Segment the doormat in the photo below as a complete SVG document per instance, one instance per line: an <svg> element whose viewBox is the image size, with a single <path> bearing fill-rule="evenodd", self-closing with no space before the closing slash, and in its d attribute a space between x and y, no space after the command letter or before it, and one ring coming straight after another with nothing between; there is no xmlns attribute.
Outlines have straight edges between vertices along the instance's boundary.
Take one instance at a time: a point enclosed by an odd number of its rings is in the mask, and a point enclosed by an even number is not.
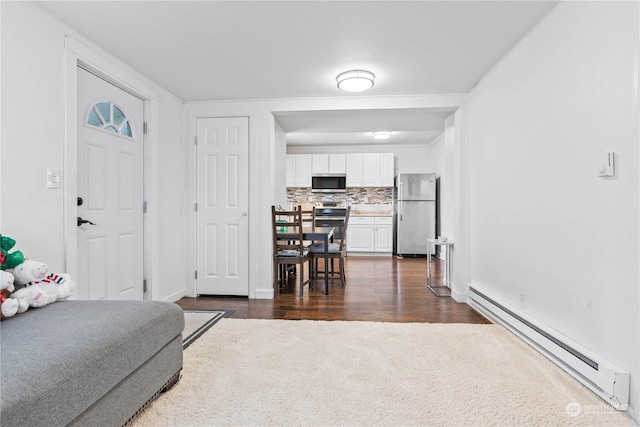
<svg viewBox="0 0 640 427"><path fill-rule="evenodd" d="M183 349L185 349L203 334L211 327L222 318L231 316L235 312L231 310L223 311L188 310L184 310L185 326L183 333Z"/></svg>

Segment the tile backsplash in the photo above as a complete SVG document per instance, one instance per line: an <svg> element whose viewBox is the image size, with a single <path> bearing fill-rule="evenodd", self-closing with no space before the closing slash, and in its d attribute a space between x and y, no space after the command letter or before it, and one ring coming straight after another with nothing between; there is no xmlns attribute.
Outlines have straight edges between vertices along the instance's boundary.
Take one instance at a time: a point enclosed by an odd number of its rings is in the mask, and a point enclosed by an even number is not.
<svg viewBox="0 0 640 427"><path fill-rule="evenodd" d="M394 188L390 187L355 187L347 188L345 193L313 193L310 188L294 187L287 187L287 200L292 203L299 204L322 202L344 202L348 204L393 204L393 194Z"/></svg>

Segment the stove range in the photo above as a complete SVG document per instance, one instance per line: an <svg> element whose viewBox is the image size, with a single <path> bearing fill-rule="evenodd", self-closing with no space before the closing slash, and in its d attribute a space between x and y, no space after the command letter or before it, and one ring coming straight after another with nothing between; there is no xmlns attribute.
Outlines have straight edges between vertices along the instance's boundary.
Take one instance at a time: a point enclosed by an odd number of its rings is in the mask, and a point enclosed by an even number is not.
<svg viewBox="0 0 640 427"><path fill-rule="evenodd" d="M345 203L340 203L341 207L337 207L338 203L335 203L331 206L327 206L327 203L322 203L324 206L316 206L314 210L315 220L315 226L324 227L335 227L334 238L338 239L342 239L342 229L344 222L344 218L346 215L347 208Z"/></svg>

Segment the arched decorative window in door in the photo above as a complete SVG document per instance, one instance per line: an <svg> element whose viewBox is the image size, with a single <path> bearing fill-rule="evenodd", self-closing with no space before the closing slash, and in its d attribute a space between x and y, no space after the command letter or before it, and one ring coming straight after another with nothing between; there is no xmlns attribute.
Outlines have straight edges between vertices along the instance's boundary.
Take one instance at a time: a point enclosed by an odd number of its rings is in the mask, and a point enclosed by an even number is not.
<svg viewBox="0 0 640 427"><path fill-rule="evenodd" d="M131 138L133 137L131 126L128 119L120 108L112 102L106 102L102 101L95 104L91 109L88 115L87 124L124 136Z"/></svg>

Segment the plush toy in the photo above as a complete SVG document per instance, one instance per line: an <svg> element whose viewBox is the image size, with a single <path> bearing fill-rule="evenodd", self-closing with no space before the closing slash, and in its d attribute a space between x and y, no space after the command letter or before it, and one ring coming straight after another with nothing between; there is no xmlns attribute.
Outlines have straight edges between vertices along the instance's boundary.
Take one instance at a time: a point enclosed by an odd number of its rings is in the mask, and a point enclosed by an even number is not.
<svg viewBox="0 0 640 427"><path fill-rule="evenodd" d="M9 237L0 234L0 269L5 270L13 268L20 264L24 261L24 257L21 251L8 252L15 246L15 240Z"/></svg>
<svg viewBox="0 0 640 427"><path fill-rule="evenodd" d="M27 307L39 308L49 304L49 298L42 288L36 285L37 286L30 286L24 287L15 291L10 297L14 298L18 300L19 304L23 305L26 303Z"/></svg>
<svg viewBox="0 0 640 427"><path fill-rule="evenodd" d="M20 296L27 295L29 299L29 305L32 307L41 307L59 300L63 300L69 298L75 290L75 283L68 274L60 274L48 273L48 269L46 264L30 259L28 259L11 270L15 278L16 285L23 285L28 292L22 291L22 289L18 290Z"/></svg>
<svg viewBox="0 0 640 427"><path fill-rule="evenodd" d="M64 300L68 298L72 295L76 288L75 282L71 278L70 274L63 273L57 274L51 273L38 283L50 298L50 303L57 301Z"/></svg>
<svg viewBox="0 0 640 427"><path fill-rule="evenodd" d="M18 302L18 314L26 311L30 308L28 291L26 288L22 288L25 289L19 292L15 291L9 296L14 299Z"/></svg>
<svg viewBox="0 0 640 427"><path fill-rule="evenodd" d="M19 303L17 299L8 297L15 288L14 283L14 278L12 274L8 272L0 270L0 321L13 316L19 311Z"/></svg>

